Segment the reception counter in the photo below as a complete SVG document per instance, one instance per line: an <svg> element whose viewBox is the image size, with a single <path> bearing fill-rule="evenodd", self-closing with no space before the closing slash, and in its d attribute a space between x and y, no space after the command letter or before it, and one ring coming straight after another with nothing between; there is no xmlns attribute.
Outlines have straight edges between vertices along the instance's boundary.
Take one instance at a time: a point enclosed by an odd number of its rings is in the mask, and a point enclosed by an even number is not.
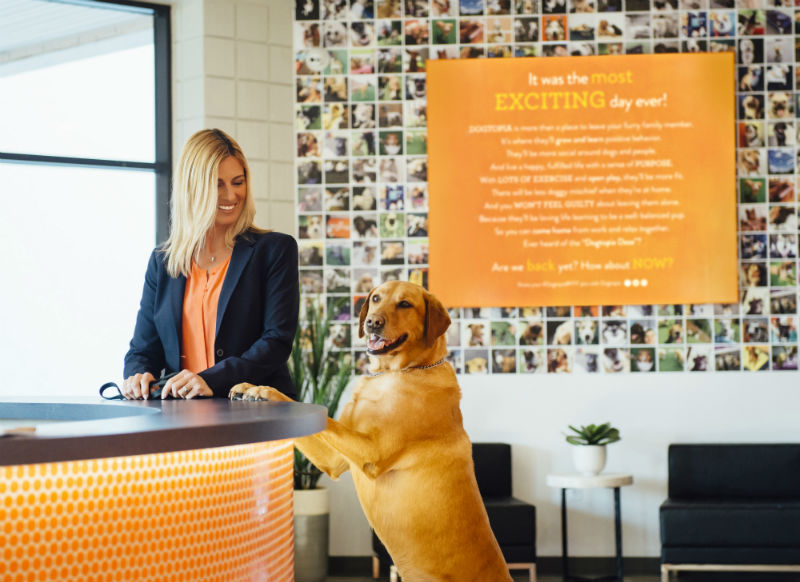
<svg viewBox="0 0 800 582"><path fill-rule="evenodd" d="M0 439L0 580L250 580L289 581L293 579L292 519L293 455L292 438L315 433L325 427L326 409L310 404L245 402L213 399L87 403L0 402L0 431L10 433Z"/></svg>

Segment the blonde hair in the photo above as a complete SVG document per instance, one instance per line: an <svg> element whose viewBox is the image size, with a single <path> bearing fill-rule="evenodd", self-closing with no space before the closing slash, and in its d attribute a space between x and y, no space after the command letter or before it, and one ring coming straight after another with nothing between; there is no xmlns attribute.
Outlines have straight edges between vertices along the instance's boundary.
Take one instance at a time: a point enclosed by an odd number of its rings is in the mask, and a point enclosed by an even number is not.
<svg viewBox="0 0 800 582"><path fill-rule="evenodd" d="M249 229L260 230L254 227L255 205L251 191L249 166L241 148L235 140L219 129L205 129L197 132L190 137L184 146L173 181L170 204L171 216L170 234L162 249L166 257L166 270L171 277L190 274L192 259L205 244L206 234L214 225L217 211L218 193L218 173L221 162L228 157L235 157L241 164L245 173L246 194L242 211L236 222L225 233L225 243L232 248L236 237Z"/></svg>

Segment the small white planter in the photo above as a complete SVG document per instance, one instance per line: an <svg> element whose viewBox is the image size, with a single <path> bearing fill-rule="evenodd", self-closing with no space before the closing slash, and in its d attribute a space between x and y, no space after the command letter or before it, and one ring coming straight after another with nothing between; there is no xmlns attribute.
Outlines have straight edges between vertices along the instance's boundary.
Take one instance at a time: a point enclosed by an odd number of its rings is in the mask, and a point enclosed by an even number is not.
<svg viewBox="0 0 800 582"><path fill-rule="evenodd" d="M573 452L573 460L576 470L583 475L588 476L593 476L599 474L605 466L606 460L606 445L575 445Z"/></svg>

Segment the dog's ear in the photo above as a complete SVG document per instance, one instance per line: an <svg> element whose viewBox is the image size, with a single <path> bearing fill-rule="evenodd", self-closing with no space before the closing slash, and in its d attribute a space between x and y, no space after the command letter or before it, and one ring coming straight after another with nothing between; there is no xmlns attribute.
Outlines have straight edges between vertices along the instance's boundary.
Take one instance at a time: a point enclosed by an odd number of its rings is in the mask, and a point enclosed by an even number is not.
<svg viewBox="0 0 800 582"><path fill-rule="evenodd" d="M446 332L451 323L450 317L447 311L439 300L434 296L426 291L424 295L425 301L425 317L423 335L426 346L432 346L435 340Z"/></svg>
<svg viewBox="0 0 800 582"><path fill-rule="evenodd" d="M358 337L363 338L365 334L364 331L364 323L368 313L371 296L374 289L370 291L361 308L359 318Z"/></svg>

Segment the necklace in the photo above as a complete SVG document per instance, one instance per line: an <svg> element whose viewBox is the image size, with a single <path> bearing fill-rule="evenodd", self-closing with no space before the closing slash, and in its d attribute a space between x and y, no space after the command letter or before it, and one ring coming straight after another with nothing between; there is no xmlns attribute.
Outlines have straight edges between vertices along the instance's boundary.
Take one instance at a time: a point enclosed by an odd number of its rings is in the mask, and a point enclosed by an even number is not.
<svg viewBox="0 0 800 582"><path fill-rule="evenodd" d="M443 364L446 360L443 358L436 362L431 364L420 366L412 366L396 371L402 373L407 372L411 370L423 370L433 368ZM367 371L366 375L370 377L374 377L382 375L388 371L376 372L375 373Z"/></svg>

